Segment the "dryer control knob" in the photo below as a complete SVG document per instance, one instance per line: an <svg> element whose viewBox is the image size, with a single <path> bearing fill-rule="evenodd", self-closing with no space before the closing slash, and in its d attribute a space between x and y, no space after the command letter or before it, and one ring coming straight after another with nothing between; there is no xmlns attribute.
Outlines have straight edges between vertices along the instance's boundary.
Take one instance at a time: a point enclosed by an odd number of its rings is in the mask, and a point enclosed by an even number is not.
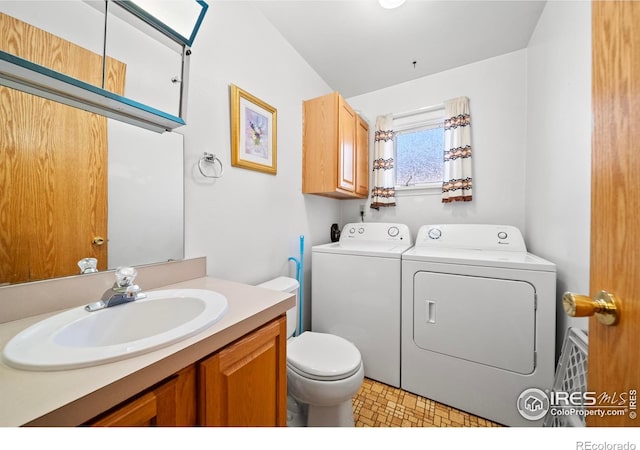
<svg viewBox="0 0 640 450"><path fill-rule="evenodd" d="M429 238L434 239L438 239L441 237L442 233L442 232L440 229L436 228L432 228L428 230L428 234Z"/></svg>
<svg viewBox="0 0 640 450"><path fill-rule="evenodd" d="M502 231L497 234L498 238L502 240L507 239L508 235L506 232Z"/></svg>
<svg viewBox="0 0 640 450"><path fill-rule="evenodd" d="M398 227L394 226L393 226L388 229L388 235L392 237L396 237L399 235L400 231Z"/></svg>
<svg viewBox="0 0 640 450"><path fill-rule="evenodd" d="M358 230L359 235L360 234L363 234L365 231L366 230L362 227L361 226Z"/></svg>
<svg viewBox="0 0 640 450"><path fill-rule="evenodd" d="M351 234L355 233L355 228L350 228L349 231L350 235Z"/></svg>

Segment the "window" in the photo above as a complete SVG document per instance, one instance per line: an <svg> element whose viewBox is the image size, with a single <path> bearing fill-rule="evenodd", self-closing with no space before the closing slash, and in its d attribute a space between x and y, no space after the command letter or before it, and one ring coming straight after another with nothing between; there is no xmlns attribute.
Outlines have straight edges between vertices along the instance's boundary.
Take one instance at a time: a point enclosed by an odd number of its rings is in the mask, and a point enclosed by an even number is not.
<svg viewBox="0 0 640 450"><path fill-rule="evenodd" d="M444 109L439 109L419 116L413 115L409 117L394 120L394 139L396 190L422 189L429 188L438 188L442 187L443 171L444 137Z"/></svg>

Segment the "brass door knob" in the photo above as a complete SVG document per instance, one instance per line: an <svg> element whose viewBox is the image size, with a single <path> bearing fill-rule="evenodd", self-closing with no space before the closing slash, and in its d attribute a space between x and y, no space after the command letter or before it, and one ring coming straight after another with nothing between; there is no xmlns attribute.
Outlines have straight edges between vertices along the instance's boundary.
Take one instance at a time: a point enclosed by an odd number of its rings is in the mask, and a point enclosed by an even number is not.
<svg viewBox="0 0 640 450"><path fill-rule="evenodd" d="M575 317L585 317L595 315L600 322L605 325L615 325L619 319L619 302L617 302L614 295L605 291L599 291L593 299L588 296L575 294L567 291L563 296L563 307L568 316Z"/></svg>
<svg viewBox="0 0 640 450"><path fill-rule="evenodd" d="M105 241L104 238L100 237L101 236L97 236L93 238L92 243L93 244L97 246L101 246L103 245Z"/></svg>

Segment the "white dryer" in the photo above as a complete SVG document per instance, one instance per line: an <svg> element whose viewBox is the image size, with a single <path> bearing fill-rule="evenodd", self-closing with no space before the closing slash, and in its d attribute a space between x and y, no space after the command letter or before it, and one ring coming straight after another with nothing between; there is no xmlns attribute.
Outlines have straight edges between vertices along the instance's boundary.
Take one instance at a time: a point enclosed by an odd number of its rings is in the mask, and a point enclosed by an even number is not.
<svg viewBox="0 0 640 450"><path fill-rule="evenodd" d="M368 222L347 224L343 228L339 242L312 246L311 308L312 330L340 336L354 343L361 353L365 372L365 376L396 387L400 387L400 362L401 254L413 245L410 232L405 224Z"/></svg>
<svg viewBox="0 0 640 450"><path fill-rule="evenodd" d="M415 246L402 255L402 340L401 387L406 390L505 425L516 426L542 426L542 419L531 421L518 411L519 395L528 388L552 389L555 365L556 269L554 264L528 253L520 231L512 226L449 224L422 226L418 233Z"/></svg>

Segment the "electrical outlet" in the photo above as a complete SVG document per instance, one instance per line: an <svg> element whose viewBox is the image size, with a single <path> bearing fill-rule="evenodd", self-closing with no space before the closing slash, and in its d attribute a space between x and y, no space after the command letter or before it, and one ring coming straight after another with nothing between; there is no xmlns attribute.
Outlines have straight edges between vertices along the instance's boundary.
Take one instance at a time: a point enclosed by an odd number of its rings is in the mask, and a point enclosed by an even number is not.
<svg viewBox="0 0 640 450"><path fill-rule="evenodd" d="M365 213L365 206L366 205L362 204L360 206L360 211L361 215L363 213Z"/></svg>

